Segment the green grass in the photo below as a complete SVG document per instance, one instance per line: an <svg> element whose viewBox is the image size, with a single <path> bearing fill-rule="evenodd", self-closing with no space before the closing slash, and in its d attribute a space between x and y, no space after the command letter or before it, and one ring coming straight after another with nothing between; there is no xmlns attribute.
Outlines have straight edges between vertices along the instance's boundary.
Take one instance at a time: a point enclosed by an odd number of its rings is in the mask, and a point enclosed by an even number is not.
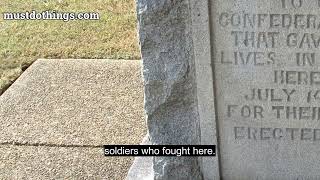
<svg viewBox="0 0 320 180"><path fill-rule="evenodd" d="M95 59L103 58L118 59L139 59L140 57L136 34L136 25L135 0L0 0L0 11L1 15L0 24L0 93L21 74L23 69L34 61L40 58L48 58L60 59L64 58ZM54 10L62 12L99 12L100 16L100 20L95 21L81 20L64 22L62 21L4 21L2 15L5 12L24 12L33 10L39 12L47 10Z"/></svg>

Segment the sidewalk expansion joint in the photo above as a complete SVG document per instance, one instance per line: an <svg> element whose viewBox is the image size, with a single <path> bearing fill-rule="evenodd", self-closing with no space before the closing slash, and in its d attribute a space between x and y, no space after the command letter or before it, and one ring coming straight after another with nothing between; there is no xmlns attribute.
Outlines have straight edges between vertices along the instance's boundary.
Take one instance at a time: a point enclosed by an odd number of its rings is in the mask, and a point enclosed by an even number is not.
<svg viewBox="0 0 320 180"><path fill-rule="evenodd" d="M9 146L7 145L16 146L21 146L38 147L53 147L70 148L103 148L103 145L88 145L70 144L61 144L43 143L34 143L26 142L8 141L3 141L5 142L0 142L0 146Z"/></svg>

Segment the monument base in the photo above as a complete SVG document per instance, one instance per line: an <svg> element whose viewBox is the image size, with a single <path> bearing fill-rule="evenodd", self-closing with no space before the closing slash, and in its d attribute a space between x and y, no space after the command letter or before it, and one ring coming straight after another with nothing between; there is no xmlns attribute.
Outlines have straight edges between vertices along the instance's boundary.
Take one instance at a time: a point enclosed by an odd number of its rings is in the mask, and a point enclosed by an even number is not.
<svg viewBox="0 0 320 180"><path fill-rule="evenodd" d="M132 166L130 167L126 180L152 180L154 179L153 162L153 157L136 157ZM149 140L149 135L146 135L144 138L142 143L140 144L143 145L149 145L151 144Z"/></svg>

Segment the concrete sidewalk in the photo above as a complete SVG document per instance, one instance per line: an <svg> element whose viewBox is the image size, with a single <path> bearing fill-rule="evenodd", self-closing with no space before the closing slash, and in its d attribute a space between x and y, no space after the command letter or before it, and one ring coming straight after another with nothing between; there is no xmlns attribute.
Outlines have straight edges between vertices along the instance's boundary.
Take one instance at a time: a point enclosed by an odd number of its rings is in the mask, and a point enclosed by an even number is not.
<svg viewBox="0 0 320 180"><path fill-rule="evenodd" d="M143 110L143 88L140 70L140 61L114 60L38 60L30 67L22 75L0 98L0 175L6 179L80 179L124 179L132 162L133 158L107 158L103 156L103 151L101 147L104 144L139 144L146 133Z"/></svg>

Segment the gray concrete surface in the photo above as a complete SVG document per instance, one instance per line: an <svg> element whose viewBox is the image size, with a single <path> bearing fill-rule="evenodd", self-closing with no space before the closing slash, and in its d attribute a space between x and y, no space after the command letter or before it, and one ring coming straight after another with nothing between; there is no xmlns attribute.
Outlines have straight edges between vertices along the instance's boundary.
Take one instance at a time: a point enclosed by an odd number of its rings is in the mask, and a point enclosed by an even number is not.
<svg viewBox="0 0 320 180"><path fill-rule="evenodd" d="M0 179L31 179L35 180L58 179L97 179L118 180L122 180L124 179L131 162L131 158L109 157L103 157L103 150L98 148L67 148L55 147L17 146L8 145L10 146L0 146Z"/></svg>
<svg viewBox="0 0 320 180"><path fill-rule="evenodd" d="M41 177L60 178L74 178L89 177L91 173L93 178L124 179L133 158L105 158L101 148L96 148L104 144L139 144L142 140L146 133L143 109L143 86L140 71L140 61L110 60L38 60L29 68L23 74L0 98L0 173L7 177L13 176L19 179L34 177L41 179ZM46 168L51 171L45 173Z"/></svg>

